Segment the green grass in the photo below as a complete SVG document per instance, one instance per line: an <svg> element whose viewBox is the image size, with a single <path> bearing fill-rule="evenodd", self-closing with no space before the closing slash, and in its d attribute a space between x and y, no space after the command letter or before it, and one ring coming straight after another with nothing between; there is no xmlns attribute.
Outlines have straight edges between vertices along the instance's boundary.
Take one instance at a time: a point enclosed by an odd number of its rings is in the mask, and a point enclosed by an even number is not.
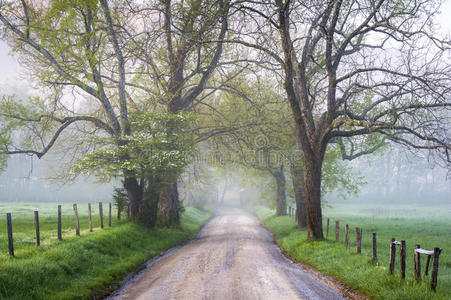
<svg viewBox="0 0 451 300"><path fill-rule="evenodd" d="M434 208L425 209L426 215L421 214L421 208L414 214L406 214L402 207L386 208L387 213L374 213L366 207L355 205L347 205L325 209L324 226L327 218L330 218L330 227L329 238L322 241L307 241L306 236L306 230L297 228L295 222L288 217L275 217L273 211L264 207L259 207L252 209L262 221L263 225L273 232L277 243L283 247L285 251L298 260L312 266L323 273L334 277L341 282L350 287L375 299L451 299L451 220L445 218L444 207L437 208L437 218L432 219L427 216ZM438 247L444 248L440 257L440 263L437 292L433 293L430 289L430 275L424 279L424 270L426 257L422 256L422 271L423 281L418 283L413 279L413 248L416 243L429 250ZM399 240L406 240L407 247L406 272L406 280L401 280L399 273L399 247L397 251L395 275L388 275L389 244L392 236ZM362 228L363 233L362 244L362 254L357 254L355 248L355 230L357 226ZM378 264L373 263L371 259L372 232L377 232ZM344 226L347 222L350 227L350 250L346 250L344 242ZM335 242L335 220L340 221L340 242Z"/></svg>
<svg viewBox="0 0 451 300"><path fill-rule="evenodd" d="M1 250L0 261L0 299L84 299L97 295L102 295L108 291L108 287L124 278L127 274L139 265L162 251L193 237L198 231L201 225L212 215L208 212L189 207L183 214L180 228L156 228L150 229L125 221L118 222L114 217L113 227L107 227L107 217L104 230L97 229L99 221L93 222L96 229L93 233L89 233L85 211L81 210L81 217L80 221L82 230L80 238L75 235L72 205L67 205L68 209L63 209L63 241L57 241L56 236L56 205L40 205L39 210L42 216L41 221L41 247L35 247L33 217L32 212L33 208L25 204L9 208L14 215L13 224L16 257L12 258L7 255L7 248L4 244L6 240L5 233L6 226L1 226L0 235ZM4 211L3 206L0 211Z"/></svg>
<svg viewBox="0 0 451 300"><path fill-rule="evenodd" d="M12 219L15 256L26 256L29 251L32 254L36 247L36 240L34 220L34 210L39 211L40 234L41 244L43 246L52 244L57 241L57 204L53 203L0 203L0 261L9 256L7 242L6 213L11 213ZM62 233L63 239L68 239L75 237L75 219L74 215L73 204L67 203L62 203ZM79 219L81 235L89 233L88 212L88 203L78 203L77 208L79 215ZM92 203L92 220L94 232L100 231L100 225L99 208L98 203ZM103 203L103 219L104 227L108 227L108 203ZM120 221L117 220L117 212L112 205L112 227L124 223L124 220Z"/></svg>

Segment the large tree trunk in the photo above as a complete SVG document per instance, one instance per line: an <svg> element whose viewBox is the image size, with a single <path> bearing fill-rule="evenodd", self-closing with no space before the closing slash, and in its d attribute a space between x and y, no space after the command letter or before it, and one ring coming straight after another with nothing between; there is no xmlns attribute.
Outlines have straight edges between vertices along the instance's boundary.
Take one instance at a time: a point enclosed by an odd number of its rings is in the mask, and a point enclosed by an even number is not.
<svg viewBox="0 0 451 300"><path fill-rule="evenodd" d="M153 227L156 225L157 215L157 208L161 186L159 180L154 176L149 176L145 181L143 177L140 181L133 177L126 177L124 180L124 186L128 194L129 206L129 212L131 220L149 227Z"/></svg>
<svg viewBox="0 0 451 300"><path fill-rule="evenodd" d="M142 217L140 221L143 224L148 227L154 227L156 224L160 190L161 188L158 179L156 179L154 175L147 179L147 183L146 188L143 194L142 206L141 211L142 209Z"/></svg>
<svg viewBox="0 0 451 300"><path fill-rule="evenodd" d="M161 189L159 194L158 209L158 221L160 225L169 226L174 224L176 225L180 224L180 214L181 206L179 200L179 196L177 186L177 180L171 184L167 184L163 185Z"/></svg>
<svg viewBox="0 0 451 300"><path fill-rule="evenodd" d="M157 219L159 224L164 226L179 225L180 223L180 215L181 205L179 199L179 195L177 187L177 181L181 174L181 170L170 170L160 173L160 178L162 182L159 193L158 206ZM169 121L166 126L167 126L167 135L170 136L172 132L176 130L176 125ZM172 111L171 111L171 113L177 113Z"/></svg>
<svg viewBox="0 0 451 300"><path fill-rule="evenodd" d="M277 189L276 211L276 216L281 216L286 215L286 181L285 176L283 170L283 165L281 165L279 170L275 172L273 172L273 175L276 181Z"/></svg>
<svg viewBox="0 0 451 300"><path fill-rule="evenodd" d="M304 183L304 173L303 166L301 162L295 161L290 164L290 169L294 192L296 204L296 218L299 228L303 228L307 226L306 208L305 198Z"/></svg>
<svg viewBox="0 0 451 300"><path fill-rule="evenodd" d="M304 160L305 170L305 194L306 204L307 220L308 238L313 239L323 239L322 220L321 195L321 180L322 162L324 155L306 155Z"/></svg>
<svg viewBox="0 0 451 300"><path fill-rule="evenodd" d="M130 212L131 216L130 216L132 221L137 222L140 220L141 216L141 208L143 191L137 179L133 177L128 177L127 175L124 179L124 186L127 192L128 198L130 205Z"/></svg>
<svg viewBox="0 0 451 300"><path fill-rule="evenodd" d="M177 171L171 170L172 171L163 172L162 180L166 182L161 187L159 195L157 218L159 224L164 226L179 225L180 223L180 211L182 207L180 203L178 190L177 187L177 180L181 174L181 170ZM169 79L169 92L176 96L169 102L168 111L173 114L176 114L183 110L181 100L181 89L179 88L183 82L183 64L179 64L175 65L173 63L171 67L173 76ZM170 121L166 124L167 130L167 135L170 136L172 132L177 131L177 125ZM184 57L179 57L176 59L184 60Z"/></svg>

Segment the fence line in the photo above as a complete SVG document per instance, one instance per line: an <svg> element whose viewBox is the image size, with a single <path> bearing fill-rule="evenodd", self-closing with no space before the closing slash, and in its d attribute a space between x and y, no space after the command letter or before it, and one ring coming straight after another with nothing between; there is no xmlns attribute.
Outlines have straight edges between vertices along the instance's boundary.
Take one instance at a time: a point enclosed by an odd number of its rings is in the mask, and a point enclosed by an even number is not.
<svg viewBox="0 0 451 300"><path fill-rule="evenodd" d="M414 276L416 280L421 280L421 265L420 254L427 255L427 260L425 268L425 276L428 276L430 262L433 258L432 274L431 277L431 288L434 292L436 290L439 265L439 257L442 250L441 248L434 248L434 250L430 250L422 249L417 243L414 250ZM393 237L390 242L389 267L389 273L394 274L396 258L396 248L399 247L400 277L405 280L406 274L406 256L407 248L405 240L398 241ZM356 234L356 252L360 255L362 246L362 230L359 226L355 228ZM375 232L372 232L372 262L378 262L377 249L377 236ZM347 251L349 248L349 225L345 224L345 244ZM335 241L339 243L339 221L335 220ZM329 233L330 218L327 218L326 223L326 238L328 237Z"/></svg>
<svg viewBox="0 0 451 300"><path fill-rule="evenodd" d="M416 280L420 280L421 274L420 254L427 255L427 260L425 270L425 276L428 276L430 262L433 257L433 268L431 278L431 290L436 291L439 262L439 256L442 250L441 248L434 248L434 250L429 250L421 249L419 245L415 245L414 254L414 276ZM390 274L394 273L396 257L396 247L399 246L400 276L404 280L406 276L406 255L407 249L405 240L397 241L393 237L390 242L389 269ZM355 228L356 236L356 252L361 255L362 247L362 230L359 226ZM377 249L377 236L374 231L372 234L372 262L378 262ZM349 224L345 224L345 245L347 250L349 250ZM339 224L340 223L337 219L335 222L335 241L339 242L340 227ZM290 218L293 217L295 220L295 208L289 205L287 208L287 213ZM330 219L327 217L326 226L326 239L329 235ZM111 205L110 203L109 218L111 218ZM99 203L99 207L101 208L101 203Z"/></svg>
<svg viewBox="0 0 451 300"><path fill-rule="evenodd" d="M10 256L14 257L13 231L12 224L12 213L6 213L8 244L8 251ZM40 232L39 211L34 211L34 223L35 229L36 247L39 247L41 243ZM57 209L57 239L62 241L62 206L58 204ZM75 228L76 236L80 236L80 226L78 210L77 204L73 204L74 215L75 219ZM88 213L89 231L93 232L91 205L92 204L88 203ZM102 202L99 202L100 228L104 229L103 224L103 215ZM109 205L108 220L108 226L111 227L112 225L112 204L110 201ZM118 220L120 220L120 216L118 214Z"/></svg>

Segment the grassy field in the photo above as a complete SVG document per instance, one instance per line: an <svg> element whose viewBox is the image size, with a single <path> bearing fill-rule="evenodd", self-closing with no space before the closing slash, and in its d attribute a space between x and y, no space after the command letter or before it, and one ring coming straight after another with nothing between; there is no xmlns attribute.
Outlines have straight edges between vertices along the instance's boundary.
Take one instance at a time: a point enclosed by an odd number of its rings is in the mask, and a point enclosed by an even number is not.
<svg viewBox="0 0 451 300"><path fill-rule="evenodd" d="M148 259L173 246L193 237L198 231L201 225L210 217L211 213L188 207L182 216L181 228L160 228L148 229L126 221L118 221L114 217L112 227L108 227L108 205L104 203L105 229L99 230L98 205L93 212L94 232L89 233L87 217L87 204L79 205L81 236L76 237L72 205L63 203L63 241L58 241L56 235L56 204L45 204L8 204L0 204L1 223L5 225L0 227L0 299L85 299L95 295L107 294L110 286L124 278L129 272ZM15 253L15 258L9 257L6 242L6 227L5 212L12 212ZM33 215L35 209L40 210L41 232L41 247L35 247L35 237Z"/></svg>
<svg viewBox="0 0 451 300"><path fill-rule="evenodd" d="M275 217L273 211L264 207L256 207L254 211L266 227L274 233L276 241L293 257L316 268L320 271L337 279L346 285L369 296L373 299L451 299L451 220L450 206L432 207L409 207L397 206L381 208L377 206L348 205L335 205L324 210L324 221L330 217L330 226L329 238L323 241L317 241L311 242L306 240L306 230L297 228L295 222L288 217ZM424 278L424 272L426 257L422 255L422 273L423 281L417 284L413 277L413 250L416 243L429 250L438 247L444 248L440 257L440 263L437 292L433 293L430 289L430 276ZM399 240L406 240L407 249L406 266L406 279L401 281L399 273L399 247L397 251L395 275L388 275L389 245L392 236ZM355 245L355 227L361 227L363 232L362 245L362 255L356 254ZM378 263L374 264L371 260L372 231L377 233ZM351 245L350 250L346 250L344 242L344 224L349 224ZM335 242L335 220L340 221L340 242Z"/></svg>
<svg viewBox="0 0 451 300"><path fill-rule="evenodd" d="M6 213L11 213L12 217L12 221L15 255L18 257L26 256L28 252L33 253L36 247L36 240L34 222L34 210L39 211L40 231L41 246L47 246L57 241L57 204L53 203L0 203L0 260L9 256L7 242ZM74 215L73 204L69 203L62 203L62 233L63 239L75 238L75 219ZM79 219L81 235L89 233L88 214L88 203L78 203L77 208L79 215ZM100 225L99 208L98 203L92 203L92 219L94 232L100 231ZM103 208L104 228L108 227L108 203L103 203ZM124 223L117 220L117 212L113 204L112 209L112 226Z"/></svg>

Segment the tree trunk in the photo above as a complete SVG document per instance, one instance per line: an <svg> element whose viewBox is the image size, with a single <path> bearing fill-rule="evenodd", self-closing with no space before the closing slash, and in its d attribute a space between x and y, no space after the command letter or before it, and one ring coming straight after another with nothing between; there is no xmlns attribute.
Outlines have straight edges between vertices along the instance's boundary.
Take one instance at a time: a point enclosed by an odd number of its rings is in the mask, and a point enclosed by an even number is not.
<svg viewBox="0 0 451 300"><path fill-rule="evenodd" d="M304 182L304 172L302 164L299 160L290 164L290 171L293 184L296 206L296 214L295 212L297 223L300 228L304 228L307 226L306 207L305 201Z"/></svg>
<svg viewBox="0 0 451 300"><path fill-rule="evenodd" d="M321 195L321 178L322 162L324 155L314 155L304 156L305 174L305 189L306 211L307 219L308 239L323 239L322 220Z"/></svg>
<svg viewBox="0 0 451 300"><path fill-rule="evenodd" d="M158 224L165 226L169 226L175 224L177 225L180 224L180 214L181 206L179 200L179 196L177 186L177 180L171 184L167 184L163 185L161 189L159 194L158 209Z"/></svg>
<svg viewBox="0 0 451 300"><path fill-rule="evenodd" d="M142 188L139 184L137 179L133 177L128 177L127 175L124 179L124 186L127 192L130 207L131 219L132 221L137 222L140 220L141 216L141 210L142 196L143 192Z"/></svg>
<svg viewBox="0 0 451 300"><path fill-rule="evenodd" d="M141 207L142 213L142 217L140 221L143 224L148 227L153 227L156 225L158 208L159 198L161 187L157 178L154 178L157 176L150 176L147 180L146 188L143 194L142 209Z"/></svg>
<svg viewBox="0 0 451 300"><path fill-rule="evenodd" d="M285 176L283 170L283 165L281 165L279 170L275 172L272 173L276 181L277 189L276 211L276 216L281 216L286 215L286 181Z"/></svg>
<svg viewBox="0 0 451 300"><path fill-rule="evenodd" d="M154 227L156 224L159 199L161 187L160 180L155 176L149 176L145 181L143 177L139 182L135 177L126 177L124 180L124 186L128 194L129 208L128 212L132 221L142 224L148 227Z"/></svg>
<svg viewBox="0 0 451 300"><path fill-rule="evenodd" d="M162 183L159 194L157 218L159 224L164 226L179 225L180 223L180 211L182 207L179 200L179 195L177 187L177 181L181 174L181 170L168 170L170 171L162 172L161 178ZM169 104L169 113L176 114L182 110L179 103L180 95L177 95ZM173 132L177 130L177 124L169 120L166 125L167 129L166 135L170 137ZM173 83L177 85L179 83Z"/></svg>

